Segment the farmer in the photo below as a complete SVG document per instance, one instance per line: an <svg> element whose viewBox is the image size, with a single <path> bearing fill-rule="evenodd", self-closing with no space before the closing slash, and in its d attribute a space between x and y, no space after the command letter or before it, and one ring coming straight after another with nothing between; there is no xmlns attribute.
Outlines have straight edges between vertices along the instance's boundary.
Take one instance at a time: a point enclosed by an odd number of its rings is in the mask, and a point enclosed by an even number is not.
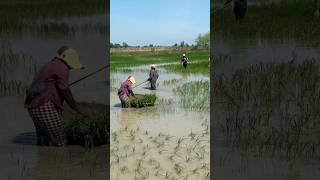
<svg viewBox="0 0 320 180"><path fill-rule="evenodd" d="M184 53L183 56L181 60L181 63L185 69L186 67L187 69L188 59Z"/></svg>
<svg viewBox="0 0 320 180"><path fill-rule="evenodd" d="M149 81L151 85L151 89L154 90L156 89L156 82L159 76L157 72L156 67L153 63L151 66L151 67L148 80Z"/></svg>
<svg viewBox="0 0 320 180"><path fill-rule="evenodd" d="M126 108L130 107L129 98L131 95L134 96L135 96L132 90L132 85L136 83L135 80L136 79L132 76L129 76L126 81L123 82L120 87L118 91L118 95L121 102L122 108Z"/></svg>
<svg viewBox="0 0 320 180"><path fill-rule="evenodd" d="M71 108L81 115L87 117L79 109L69 88L68 82L69 78L69 71L72 69L83 69L83 67L79 61L79 57L77 53L74 49L64 46L57 51L57 56L55 57L49 62L43 66L35 76L32 83L26 93L25 106L28 110L29 114L32 119L36 129L37 139L37 145L62 146L65 144L66 140L64 130L64 123L62 119L63 102L66 101Z"/></svg>

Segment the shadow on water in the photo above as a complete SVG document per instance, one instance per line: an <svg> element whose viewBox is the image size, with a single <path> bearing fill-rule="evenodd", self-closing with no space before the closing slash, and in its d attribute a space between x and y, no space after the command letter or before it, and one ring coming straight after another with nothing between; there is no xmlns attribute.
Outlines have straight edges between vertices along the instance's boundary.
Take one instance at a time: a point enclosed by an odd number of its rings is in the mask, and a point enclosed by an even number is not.
<svg viewBox="0 0 320 180"><path fill-rule="evenodd" d="M115 103L113 107L121 108L121 106L122 108L121 103L117 103L116 105Z"/></svg>
<svg viewBox="0 0 320 180"><path fill-rule="evenodd" d="M24 132L26 133L21 133L16 136L12 139L12 142L16 144L29 145L36 145L37 141L37 139L36 132Z"/></svg>

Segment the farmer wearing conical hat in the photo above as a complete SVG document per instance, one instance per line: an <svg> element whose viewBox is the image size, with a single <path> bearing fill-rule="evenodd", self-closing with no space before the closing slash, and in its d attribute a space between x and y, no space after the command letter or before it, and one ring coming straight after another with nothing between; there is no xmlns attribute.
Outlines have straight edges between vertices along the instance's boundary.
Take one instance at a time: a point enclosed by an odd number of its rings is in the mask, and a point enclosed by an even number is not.
<svg viewBox="0 0 320 180"><path fill-rule="evenodd" d="M149 81L151 85L151 89L154 90L156 89L156 82L159 76L156 69L156 65L154 64L152 64L151 67L149 74L149 76L148 81Z"/></svg>
<svg viewBox="0 0 320 180"><path fill-rule="evenodd" d="M186 68L188 63L188 59L185 54L182 55L181 64L182 64L184 68Z"/></svg>
<svg viewBox="0 0 320 180"><path fill-rule="evenodd" d="M123 82L118 90L118 95L122 105L122 108L126 108L130 107L129 97L134 95L132 88L132 85L136 83L135 78L133 76L129 76L126 81Z"/></svg>
<svg viewBox="0 0 320 180"><path fill-rule="evenodd" d="M52 60L43 66L35 76L31 85L27 90L25 105L34 123L36 130L38 140L37 145L46 145L61 146L65 144L64 123L61 116L63 108L63 102L66 101L70 107L81 115L85 116L79 109L69 88L69 71L72 69L82 69L83 67L79 61L79 57L77 53L74 49L64 46L59 49L56 57Z"/></svg>

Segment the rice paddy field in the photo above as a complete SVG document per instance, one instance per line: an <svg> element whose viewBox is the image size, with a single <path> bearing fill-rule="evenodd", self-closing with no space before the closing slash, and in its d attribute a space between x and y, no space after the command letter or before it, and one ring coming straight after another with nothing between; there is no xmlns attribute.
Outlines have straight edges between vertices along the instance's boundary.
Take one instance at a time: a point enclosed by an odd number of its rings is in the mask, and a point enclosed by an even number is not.
<svg viewBox="0 0 320 180"><path fill-rule="evenodd" d="M278 1L258 1L248 1L248 11L243 23L236 23L231 7L215 11L211 10L211 15L214 20L211 31L216 34L212 38L212 67L214 72L212 79L212 94L213 100L211 106L215 109L212 118L213 136L213 160L212 165L216 168L212 178L243 179L315 179L320 175L319 167L319 119L317 111L319 101L317 97L319 89L318 85L319 71L319 45L317 41L319 32L316 28L319 24L313 14L313 5L311 1Z"/></svg>
<svg viewBox="0 0 320 180"><path fill-rule="evenodd" d="M110 103L110 123L111 127L110 144L110 155L111 179L195 179L210 179L210 118L209 101L210 97L209 88L210 84L209 79L209 67L208 65L209 51L189 51L187 54L191 62L185 70L180 63L180 59L183 51L164 52L155 53L149 52L116 52L111 54L111 73L110 82L111 86ZM150 90L150 85L146 83L133 89L136 94L153 94L157 97L154 106L139 108L121 108L120 100L117 95L117 90L122 82L130 75L134 76L138 84L148 79L150 66L149 64L156 64L159 77L157 84L157 90Z"/></svg>
<svg viewBox="0 0 320 180"><path fill-rule="evenodd" d="M107 5L105 1L95 0L91 1L79 1L69 0L65 1L47 0L43 1L37 0L2 0L0 4L1 23L0 34L1 38L0 47L0 111L2 126L0 133L0 160L3 165L0 171L0 179L77 179L103 179L107 176L108 146L104 145L92 148L87 148L81 145L69 145L61 148L36 146L36 137L33 123L24 107L25 89L31 82L34 75L40 67L52 59L56 54L56 50L63 45L74 47L79 53L81 62L86 66L86 70L70 72L70 78L71 82L105 65L106 61L106 33L108 25ZM78 102L91 103L91 107L98 110L102 103L109 118L109 111L106 81L106 72L103 72L72 86L71 90ZM82 120L75 114L71 114L71 117L65 115L65 120L88 123L79 128L70 130L70 134L79 135L93 134L97 131L91 117L96 115L88 106L81 106L87 113L93 115L87 119ZM109 123L107 119L101 115L98 119L105 124ZM83 145L91 146L91 141L88 137Z"/></svg>

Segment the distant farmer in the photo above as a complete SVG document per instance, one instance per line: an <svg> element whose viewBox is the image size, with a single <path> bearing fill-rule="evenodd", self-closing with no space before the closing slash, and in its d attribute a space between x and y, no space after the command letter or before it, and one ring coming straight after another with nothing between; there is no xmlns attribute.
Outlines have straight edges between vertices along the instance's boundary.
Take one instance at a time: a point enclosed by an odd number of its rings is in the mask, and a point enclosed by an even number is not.
<svg viewBox="0 0 320 180"><path fill-rule="evenodd" d="M154 90L156 89L156 82L159 76L157 72L156 67L153 63L151 66L151 67L148 80L149 81L151 85L151 89Z"/></svg>
<svg viewBox="0 0 320 180"><path fill-rule="evenodd" d="M136 79L132 76L129 76L126 81L123 82L118 90L118 95L121 102L122 108L126 108L130 107L129 97L134 95L132 88L132 85L136 83L135 80Z"/></svg>
<svg viewBox="0 0 320 180"><path fill-rule="evenodd" d="M187 68L188 61L189 61L185 54L183 54L183 56L181 60L181 64L182 64L184 68Z"/></svg>
<svg viewBox="0 0 320 180"><path fill-rule="evenodd" d="M25 104L26 109L27 108L36 129L37 139L37 145L63 146L66 141L64 130L64 123L61 115L63 108L63 102L66 101L71 108L81 115L85 116L79 109L69 88L69 71L72 69L81 69L83 68L79 61L79 57L77 53L74 49L64 46L58 50L57 55L49 62L43 66L35 76L32 83L27 90Z"/></svg>
<svg viewBox="0 0 320 180"><path fill-rule="evenodd" d="M234 13L236 17L236 20L240 22L241 22L245 15L246 15L247 7L247 0L234 0Z"/></svg>

